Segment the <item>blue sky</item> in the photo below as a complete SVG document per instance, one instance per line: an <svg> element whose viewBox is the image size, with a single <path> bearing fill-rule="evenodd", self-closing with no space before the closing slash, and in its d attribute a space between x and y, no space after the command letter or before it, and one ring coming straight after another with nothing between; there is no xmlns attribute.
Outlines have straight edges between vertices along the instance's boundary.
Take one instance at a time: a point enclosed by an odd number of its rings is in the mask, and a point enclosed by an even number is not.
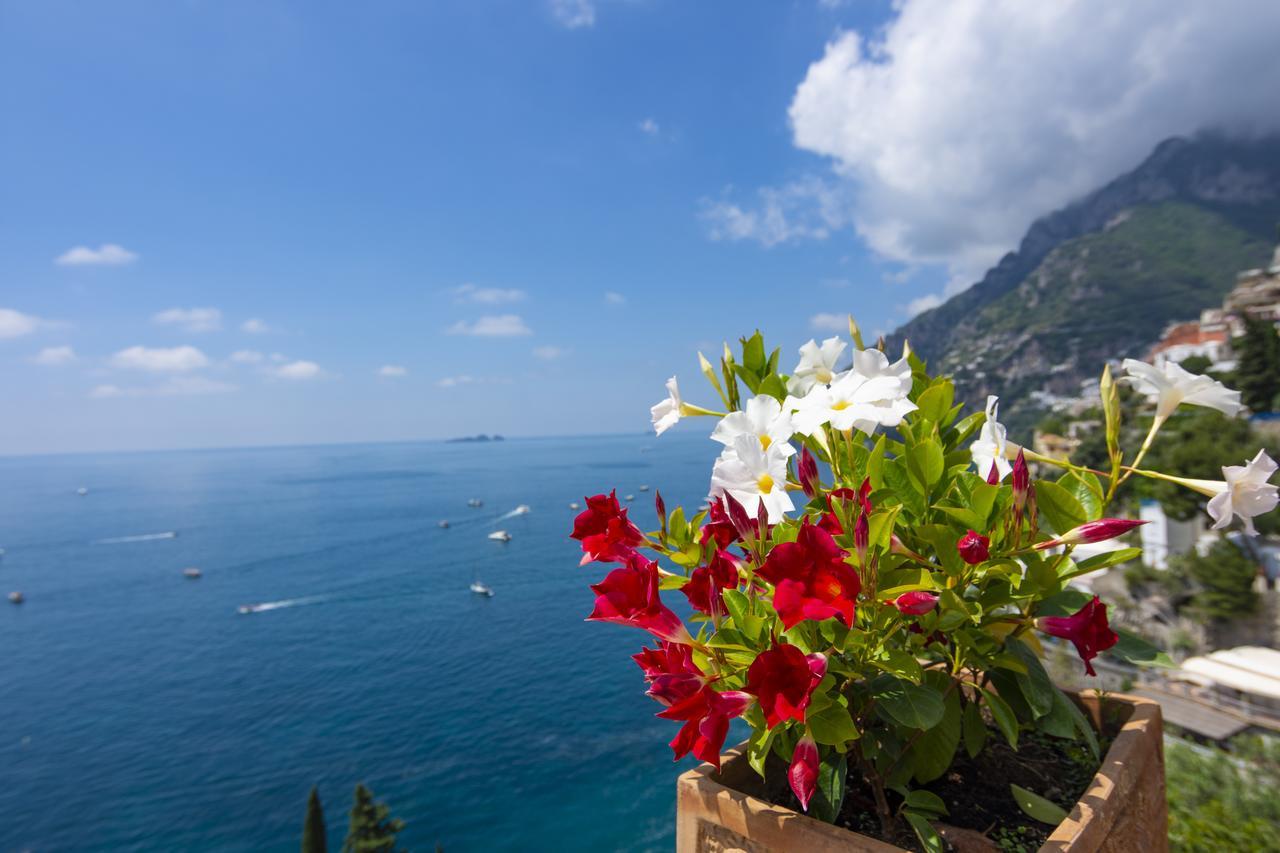
<svg viewBox="0 0 1280 853"><path fill-rule="evenodd" d="M912 64L911 40L938 43L926 2L783 0L750 4L637 0L525 0L521 2L0 2L0 359L6 407L0 422L0 453L430 438L480 432L535 435L641 430L670 373L696 389L696 352L760 327L788 353L825 328L820 315L854 312L867 330L888 329L966 283L1041 213L1133 162L1159 137L1212 120L1166 98L1126 119L1145 133L1102 151L1081 141L1068 153L1097 166L1045 190L980 234L960 197L910 185L954 135L919 118L939 111L902 95L957 76L953 67ZM969 191L1002 212L998 192L1024 197L1018 176L979 164L956 167L985 178ZM999 23L965 32L977 44L1000 39ZM1012 116L1013 134L1043 131ZM909 130L917 148L893 140Z"/></svg>

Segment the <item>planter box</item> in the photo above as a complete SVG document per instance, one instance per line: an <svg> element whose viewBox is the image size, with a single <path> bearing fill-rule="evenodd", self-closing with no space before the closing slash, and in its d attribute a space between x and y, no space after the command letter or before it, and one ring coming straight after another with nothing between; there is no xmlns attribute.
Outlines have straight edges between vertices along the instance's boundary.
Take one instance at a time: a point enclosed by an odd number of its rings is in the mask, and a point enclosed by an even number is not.
<svg viewBox="0 0 1280 853"><path fill-rule="evenodd" d="M1072 696L1099 729L1116 736L1089 788L1041 849L1053 851L1124 853L1160 853L1168 848L1161 710L1158 703L1135 696L1108 694L1105 704L1091 691ZM677 853L772 853L850 851L893 853L901 848L818 820L763 800L764 783L747 762L741 746L725 754L720 774L706 763L681 775L677 782ZM939 826L942 834L962 852L997 849L975 832Z"/></svg>

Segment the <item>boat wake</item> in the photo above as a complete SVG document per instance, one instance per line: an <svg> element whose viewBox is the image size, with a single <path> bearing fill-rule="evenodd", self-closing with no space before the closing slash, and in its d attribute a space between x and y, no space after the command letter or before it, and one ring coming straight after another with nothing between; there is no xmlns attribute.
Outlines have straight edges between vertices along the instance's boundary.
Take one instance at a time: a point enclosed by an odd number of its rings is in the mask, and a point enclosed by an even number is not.
<svg viewBox="0 0 1280 853"><path fill-rule="evenodd" d="M528 514L531 512L531 508L527 505L521 504L511 511L500 516L493 520L493 523Z"/></svg>
<svg viewBox="0 0 1280 853"><path fill-rule="evenodd" d="M306 597L254 604L242 605L236 611L241 614L251 614L273 610L319 603L326 601L332 596L325 595Z"/></svg>
<svg viewBox="0 0 1280 853"><path fill-rule="evenodd" d="M120 544L177 538L177 531L167 531L164 532L107 538L95 540L90 544L104 545L109 544Z"/></svg>

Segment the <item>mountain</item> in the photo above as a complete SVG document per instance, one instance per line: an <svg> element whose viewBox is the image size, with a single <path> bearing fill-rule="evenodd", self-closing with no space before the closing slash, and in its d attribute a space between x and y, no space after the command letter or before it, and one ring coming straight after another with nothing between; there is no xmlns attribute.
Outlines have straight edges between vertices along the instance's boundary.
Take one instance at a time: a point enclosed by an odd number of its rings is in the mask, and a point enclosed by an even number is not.
<svg viewBox="0 0 1280 853"><path fill-rule="evenodd" d="M912 319L889 338L893 348L905 338L936 369L952 374L966 399L976 403L992 392L1010 401L1001 411L1013 422L1026 425L1034 419L1030 390L1076 395L1083 380L1096 378L1107 359L1141 356L1171 322L1196 319L1203 308L1220 305L1240 270L1265 264L1276 239L1276 224L1280 219L1280 136L1244 140L1203 134L1192 139L1174 138L1161 143L1140 166L1087 196L1035 222L1019 245L972 287Z"/></svg>

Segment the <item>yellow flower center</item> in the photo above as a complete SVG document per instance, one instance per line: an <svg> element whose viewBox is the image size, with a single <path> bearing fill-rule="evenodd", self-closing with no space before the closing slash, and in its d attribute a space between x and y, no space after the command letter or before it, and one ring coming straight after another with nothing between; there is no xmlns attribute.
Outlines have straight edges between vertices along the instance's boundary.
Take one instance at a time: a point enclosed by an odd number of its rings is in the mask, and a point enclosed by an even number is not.
<svg viewBox="0 0 1280 853"><path fill-rule="evenodd" d="M815 373L815 377L822 383L826 384L831 382L833 378L833 374L828 370L822 369Z"/></svg>
<svg viewBox="0 0 1280 853"><path fill-rule="evenodd" d="M766 434L764 435L760 435L759 439L764 450L768 450L772 442L771 437Z"/></svg>
<svg viewBox="0 0 1280 853"><path fill-rule="evenodd" d="M835 411L840 411L848 408L851 404L847 401L842 400L836 402L832 404L831 409Z"/></svg>
<svg viewBox="0 0 1280 853"><path fill-rule="evenodd" d="M763 494L770 493L774 487L774 480L770 475L765 474L758 478L757 484L759 492Z"/></svg>

